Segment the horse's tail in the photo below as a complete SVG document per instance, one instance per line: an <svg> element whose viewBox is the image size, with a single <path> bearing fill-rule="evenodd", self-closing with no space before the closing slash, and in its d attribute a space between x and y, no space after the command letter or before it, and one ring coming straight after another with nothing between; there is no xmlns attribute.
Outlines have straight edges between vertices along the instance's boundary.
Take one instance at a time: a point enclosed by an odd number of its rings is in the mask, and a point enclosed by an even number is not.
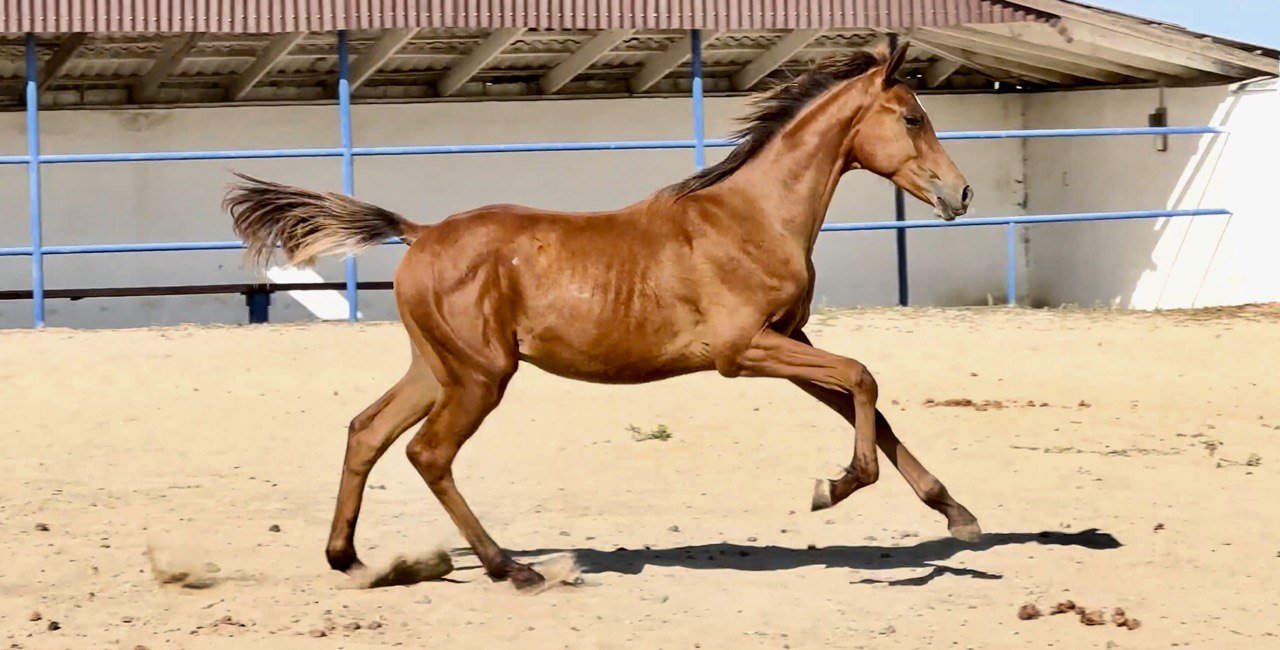
<svg viewBox="0 0 1280 650"><path fill-rule="evenodd" d="M262 180L236 173L245 182L233 185L223 202L223 207L231 213L235 232L247 246L246 258L251 265L261 268L267 267L277 246L281 247L288 264L301 267L312 266L317 256L332 253L355 253L397 236L410 243L423 228L392 212L341 194L309 190Z"/></svg>

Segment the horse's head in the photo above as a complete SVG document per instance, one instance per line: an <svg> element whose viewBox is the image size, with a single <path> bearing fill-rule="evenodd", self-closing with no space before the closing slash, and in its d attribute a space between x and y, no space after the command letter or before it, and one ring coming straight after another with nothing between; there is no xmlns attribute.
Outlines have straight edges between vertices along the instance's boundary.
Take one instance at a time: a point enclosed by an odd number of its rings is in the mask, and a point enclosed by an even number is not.
<svg viewBox="0 0 1280 650"><path fill-rule="evenodd" d="M973 192L963 175L942 147L929 118L908 85L898 81L896 74L905 60L907 47L904 43L891 52L884 43L875 51L882 64L862 78L865 101L847 141L849 168L864 168L889 179L896 185L917 198L933 206L938 217L949 221L965 213L973 197Z"/></svg>

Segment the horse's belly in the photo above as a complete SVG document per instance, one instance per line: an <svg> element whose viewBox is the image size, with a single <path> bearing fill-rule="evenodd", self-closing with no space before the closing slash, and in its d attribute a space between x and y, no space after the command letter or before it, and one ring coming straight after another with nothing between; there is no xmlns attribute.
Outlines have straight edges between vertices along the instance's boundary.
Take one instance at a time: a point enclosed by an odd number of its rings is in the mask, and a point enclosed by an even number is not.
<svg viewBox="0 0 1280 650"><path fill-rule="evenodd" d="M605 383L640 383L713 368L707 345L698 341L693 329L685 330L675 327L658 327L669 323L615 321L605 322L583 319L578 321L568 320L556 326L537 329L519 337L520 358L554 374L581 380Z"/></svg>

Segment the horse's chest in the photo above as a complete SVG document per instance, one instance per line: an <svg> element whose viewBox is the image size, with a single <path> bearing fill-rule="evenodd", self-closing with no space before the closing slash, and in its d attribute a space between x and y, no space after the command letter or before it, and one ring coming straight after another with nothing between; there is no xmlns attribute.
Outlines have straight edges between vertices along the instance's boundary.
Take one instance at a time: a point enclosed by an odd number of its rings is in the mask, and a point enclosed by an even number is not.
<svg viewBox="0 0 1280 650"><path fill-rule="evenodd" d="M761 297L766 299L774 306L781 308L789 308L808 301L814 287L815 277L812 265L808 258L792 257L780 259L767 267L762 267L760 275Z"/></svg>

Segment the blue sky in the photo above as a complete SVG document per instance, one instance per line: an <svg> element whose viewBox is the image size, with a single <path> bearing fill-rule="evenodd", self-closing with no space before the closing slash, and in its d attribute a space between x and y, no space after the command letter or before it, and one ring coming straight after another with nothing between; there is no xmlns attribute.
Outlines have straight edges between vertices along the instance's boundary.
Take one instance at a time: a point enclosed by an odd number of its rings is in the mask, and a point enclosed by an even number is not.
<svg viewBox="0 0 1280 650"><path fill-rule="evenodd" d="M1273 48L1280 48L1280 0L1082 0L1087 3L1145 17L1178 24L1198 32L1230 38Z"/></svg>

